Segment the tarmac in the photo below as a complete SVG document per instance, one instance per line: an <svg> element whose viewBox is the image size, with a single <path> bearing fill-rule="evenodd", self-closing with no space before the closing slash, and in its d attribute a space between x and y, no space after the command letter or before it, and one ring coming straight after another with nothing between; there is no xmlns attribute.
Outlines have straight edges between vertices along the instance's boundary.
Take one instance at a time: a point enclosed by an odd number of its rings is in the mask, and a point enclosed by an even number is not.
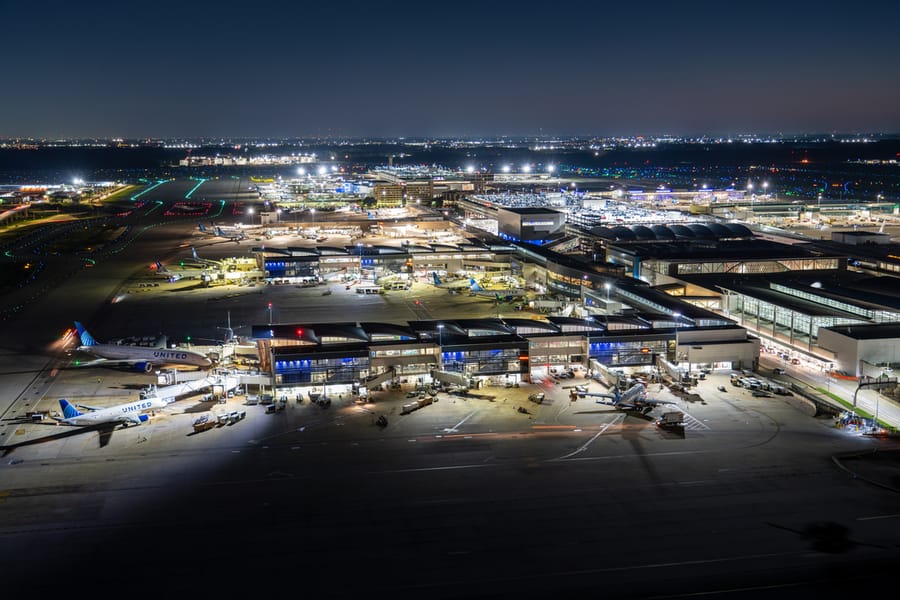
<svg viewBox="0 0 900 600"><path fill-rule="evenodd" d="M873 485L895 492L900 493L900 447L877 448L866 452L832 457L833 462L840 468L849 473L855 478L861 479Z"/></svg>

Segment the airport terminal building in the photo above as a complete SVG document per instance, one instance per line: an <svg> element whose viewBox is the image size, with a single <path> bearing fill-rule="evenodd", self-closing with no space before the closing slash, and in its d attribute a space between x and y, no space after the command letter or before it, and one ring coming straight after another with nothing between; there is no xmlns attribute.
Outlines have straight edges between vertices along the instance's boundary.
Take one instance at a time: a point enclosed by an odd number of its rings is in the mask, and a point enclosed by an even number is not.
<svg viewBox="0 0 900 600"><path fill-rule="evenodd" d="M506 206L492 202L481 196L472 196L458 202L458 209L463 215L466 223L495 235L504 241L523 242L540 245L559 237L565 231L566 213L549 207L527 206Z"/></svg>
<svg viewBox="0 0 900 600"><path fill-rule="evenodd" d="M754 368L760 344L742 328L727 322L719 326L697 327L672 322L671 316L647 313L605 322L595 318L548 317L540 320L523 318L495 318L419 321L403 323L353 323L253 325L252 338L258 344L262 370L272 374L272 388L278 390L320 386L346 393L366 393L399 378L417 378L422 382L443 381L474 389L486 384L513 384L548 376L552 370L569 368L574 365L595 369L615 367L660 368L674 376L705 366L712 368Z"/></svg>

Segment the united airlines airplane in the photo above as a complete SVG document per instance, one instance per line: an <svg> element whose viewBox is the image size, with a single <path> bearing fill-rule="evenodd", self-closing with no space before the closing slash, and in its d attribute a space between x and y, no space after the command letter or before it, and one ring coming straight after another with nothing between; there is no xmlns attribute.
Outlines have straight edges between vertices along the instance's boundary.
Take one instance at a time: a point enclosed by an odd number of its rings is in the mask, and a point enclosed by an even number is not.
<svg viewBox="0 0 900 600"><path fill-rule="evenodd" d="M103 408L80 405L72 405L65 399L59 399L62 416L56 418L57 422L75 426L89 426L110 423L122 423L126 425L134 424L138 425L149 420L148 412L166 407L167 403L161 398L150 398L137 401ZM88 412L82 412L77 409L82 408Z"/></svg>
<svg viewBox="0 0 900 600"><path fill-rule="evenodd" d="M126 364L131 365L134 369L150 373L155 366L166 365L187 365L205 368L212 366L212 361L206 356L197 352L181 349L171 349L156 347L137 346L124 344L102 344L97 342L83 326L80 322L75 321L75 325L81 340L81 345L76 350L93 355L103 362Z"/></svg>

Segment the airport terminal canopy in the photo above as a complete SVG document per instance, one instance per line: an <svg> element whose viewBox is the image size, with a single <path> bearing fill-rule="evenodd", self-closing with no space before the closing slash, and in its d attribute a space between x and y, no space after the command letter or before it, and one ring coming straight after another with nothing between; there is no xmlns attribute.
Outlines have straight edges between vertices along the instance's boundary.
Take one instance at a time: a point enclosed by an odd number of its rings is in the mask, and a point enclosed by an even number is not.
<svg viewBox="0 0 900 600"><path fill-rule="evenodd" d="M829 314L836 308L843 314L850 312L864 318L888 321L900 318L900 278L882 277L852 272L841 269L826 270L792 271L776 273L734 275L730 274L701 274L684 276L685 281L710 290L716 289L737 291L744 288L748 290L769 290L784 294L786 303L790 298L807 301L819 306Z"/></svg>
<svg viewBox="0 0 900 600"><path fill-rule="evenodd" d="M417 334L410 326L390 323L374 322L361 322L359 325L367 334L372 341L394 340L403 341L410 340L408 341L417 340Z"/></svg>
<svg viewBox="0 0 900 600"><path fill-rule="evenodd" d="M514 330L517 335L523 335L539 333L560 333L562 329L557 325L543 320L519 318L503 318L505 324Z"/></svg>
<svg viewBox="0 0 900 600"><path fill-rule="evenodd" d="M590 227L589 231L592 235L614 242L626 242L688 240L698 239L715 240L742 238L753 238L754 234L745 226L735 223L711 223L664 224L646 225L617 225L611 227L601 226Z"/></svg>
<svg viewBox="0 0 900 600"><path fill-rule="evenodd" d="M548 316L547 320L558 327L561 332L603 332L605 329L600 321L593 318L583 319L571 317L553 316Z"/></svg>
<svg viewBox="0 0 900 600"><path fill-rule="evenodd" d="M900 339L900 323L892 323L888 324L839 325L827 327L828 330L838 333L841 335L857 340L895 340Z"/></svg>

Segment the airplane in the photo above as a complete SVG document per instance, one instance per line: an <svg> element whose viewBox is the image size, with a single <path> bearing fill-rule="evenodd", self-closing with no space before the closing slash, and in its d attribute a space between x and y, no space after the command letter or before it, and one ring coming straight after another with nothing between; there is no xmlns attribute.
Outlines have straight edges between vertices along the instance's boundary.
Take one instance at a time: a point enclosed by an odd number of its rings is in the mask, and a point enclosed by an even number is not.
<svg viewBox="0 0 900 600"><path fill-rule="evenodd" d="M217 225L214 221L210 221L210 229L198 223L199 230L212 234L219 234L219 231L226 234L235 234L243 231L243 228L241 224L229 225Z"/></svg>
<svg viewBox="0 0 900 600"><path fill-rule="evenodd" d="M154 273L159 276L167 278L171 283L183 279L191 279L204 276L211 269L205 268L180 268L176 271L173 271L162 265L160 261L156 261Z"/></svg>
<svg viewBox="0 0 900 600"><path fill-rule="evenodd" d="M576 392L579 397L591 396L601 398L596 400L597 403L609 405L621 410L628 412L635 412L646 415L657 406L673 404L673 402L663 400L653 399L646 397L645 388L643 383L636 383L621 393L617 386L613 386L613 394L602 393L582 392Z"/></svg>
<svg viewBox="0 0 900 600"><path fill-rule="evenodd" d="M228 239L233 241L238 242L245 239L245 233L241 230L227 231L223 229L219 226L216 226L215 231L217 236Z"/></svg>
<svg viewBox="0 0 900 600"><path fill-rule="evenodd" d="M65 399L60 399L59 403L62 411L62 417L54 417L59 423L76 426L93 426L111 423L115 424L121 423L127 426L131 424L139 425L149 420L147 412L167 407L167 402L161 398L149 398L102 408L83 405L73 405ZM87 412L81 412L79 408L83 409Z"/></svg>
<svg viewBox="0 0 900 600"><path fill-rule="evenodd" d="M183 349L168 349L164 347L156 347L136 346L125 344L102 344L97 342L83 326L80 322L75 321L76 328L81 340L81 344L76 350L94 355L97 359L81 366L92 366L99 363L115 363L131 365L135 370L150 373L156 365L187 365L201 367L212 367L212 361L203 354Z"/></svg>
<svg viewBox="0 0 900 600"><path fill-rule="evenodd" d="M524 290L516 289L509 289L487 290L482 287L474 278L470 278L469 281L470 296L478 296L489 297L498 302L509 302L516 298L524 296L527 294Z"/></svg>
<svg viewBox="0 0 900 600"><path fill-rule="evenodd" d="M453 290L457 289L470 288L472 279L468 282L463 278L445 281L440 278L436 271L432 271L432 278L435 286L441 288Z"/></svg>
<svg viewBox="0 0 900 600"><path fill-rule="evenodd" d="M197 253L195 247L191 246L191 251L192 257L198 265L206 265L217 268L220 266L218 261L207 259L201 259Z"/></svg>

